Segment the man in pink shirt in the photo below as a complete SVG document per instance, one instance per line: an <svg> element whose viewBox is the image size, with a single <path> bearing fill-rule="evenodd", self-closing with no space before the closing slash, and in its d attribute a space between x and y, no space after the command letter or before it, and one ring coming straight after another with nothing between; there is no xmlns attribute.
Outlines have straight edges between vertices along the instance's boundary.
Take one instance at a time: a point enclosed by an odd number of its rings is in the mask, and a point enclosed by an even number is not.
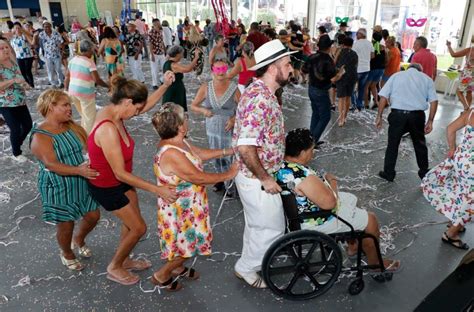
<svg viewBox="0 0 474 312"><path fill-rule="evenodd" d="M427 75L434 81L436 77L437 73L437 59L436 55L431 52L430 49L427 49L428 43L427 39L422 36L416 37L413 47L413 49L415 52L411 60L411 63L416 63L421 65L423 69L423 73Z"/></svg>
<svg viewBox="0 0 474 312"><path fill-rule="evenodd" d="M146 58L148 57L147 40L148 33L146 29L147 27L146 23L145 22L138 13L137 15L136 13L136 18L135 23L134 21L137 30L142 37L143 39L143 46L144 56L142 57Z"/></svg>

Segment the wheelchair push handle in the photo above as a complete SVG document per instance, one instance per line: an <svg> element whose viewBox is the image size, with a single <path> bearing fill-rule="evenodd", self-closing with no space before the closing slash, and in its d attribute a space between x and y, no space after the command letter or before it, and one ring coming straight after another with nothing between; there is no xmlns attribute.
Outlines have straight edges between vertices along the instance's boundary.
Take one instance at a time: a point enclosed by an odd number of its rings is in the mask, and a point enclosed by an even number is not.
<svg viewBox="0 0 474 312"><path fill-rule="evenodd" d="M275 180L277 183L282 189L283 191L287 190L286 191L294 192L294 190L296 186L294 182L292 181L287 182L287 183L277 180ZM264 191L266 191L265 190L262 184L261 186L261 190Z"/></svg>

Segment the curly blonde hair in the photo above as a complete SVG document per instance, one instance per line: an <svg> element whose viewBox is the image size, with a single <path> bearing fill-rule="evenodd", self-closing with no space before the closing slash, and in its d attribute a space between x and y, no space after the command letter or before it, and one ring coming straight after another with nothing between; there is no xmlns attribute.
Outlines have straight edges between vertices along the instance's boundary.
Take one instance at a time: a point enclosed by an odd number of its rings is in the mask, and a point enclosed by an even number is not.
<svg viewBox="0 0 474 312"><path fill-rule="evenodd" d="M50 89L43 92L38 98L36 105L38 112L44 117L46 117L51 107L57 105L58 101L65 98L71 103L71 99L67 93L63 91L54 89ZM86 147L87 135L86 131L82 127L76 123L71 119L66 124L67 129L73 131L79 139L84 147Z"/></svg>

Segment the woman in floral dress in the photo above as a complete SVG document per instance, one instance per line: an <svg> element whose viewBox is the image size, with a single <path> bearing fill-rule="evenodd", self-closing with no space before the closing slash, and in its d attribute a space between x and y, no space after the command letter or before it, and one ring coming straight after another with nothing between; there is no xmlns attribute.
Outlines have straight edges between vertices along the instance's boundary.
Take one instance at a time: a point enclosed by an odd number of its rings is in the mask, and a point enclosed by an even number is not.
<svg viewBox="0 0 474 312"><path fill-rule="evenodd" d="M474 110L472 106L448 126L447 131L447 136L449 147L448 158L429 172L422 181L423 192L425 197L437 211L443 214L451 221L448 230L443 233L442 240L454 247L467 250L470 247L460 239L459 234L465 231L464 225L472 219L474 203ZM462 141L456 148L456 133L460 128L464 128Z"/></svg>
<svg viewBox="0 0 474 312"><path fill-rule="evenodd" d="M175 186L179 196L177 201L170 204L158 198L158 228L160 240L161 258L167 260L166 264L153 274L152 282L157 285L162 286L169 291L177 291L183 287L175 278L179 276L195 280L200 276L194 269L185 267L184 263L187 259L200 255L211 255L211 248L212 234L210 225L208 200L205 185L212 184L231 179L237 174L237 167L235 163L227 172L219 173L209 173L203 172L202 161L228 156L234 153L231 149L203 149L192 145L185 140L188 129L187 117L182 107L173 103L165 103L153 117L152 122L161 139L158 145L159 150L155 157L154 164L154 171L157 177L157 183L161 186Z"/></svg>

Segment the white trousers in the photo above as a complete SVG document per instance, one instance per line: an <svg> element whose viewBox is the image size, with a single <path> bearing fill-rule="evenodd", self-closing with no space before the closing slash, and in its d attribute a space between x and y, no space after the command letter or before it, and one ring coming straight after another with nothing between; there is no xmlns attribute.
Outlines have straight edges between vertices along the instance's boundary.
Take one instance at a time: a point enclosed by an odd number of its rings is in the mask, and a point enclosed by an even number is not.
<svg viewBox="0 0 474 312"><path fill-rule="evenodd" d="M134 56L130 56L128 57L130 69L131 69L133 79L135 79L141 82L145 82L145 78L143 73L141 63L142 65L142 56L140 53L136 61Z"/></svg>
<svg viewBox="0 0 474 312"><path fill-rule="evenodd" d="M89 99L85 99L80 97L70 95L70 99L71 98L78 111L81 116L81 125L86 131L88 135L91 131L95 121L97 109L96 108L96 98Z"/></svg>
<svg viewBox="0 0 474 312"><path fill-rule="evenodd" d="M242 254L235 266L235 270L241 274L245 274L254 273L260 271L263 258L266 251L272 242L284 234L285 228L285 221L283 208L281 198L279 194L274 195L267 193L261 189L261 184L259 180L247 178L243 174L239 172L235 179L235 181L243 207L245 221Z"/></svg>
<svg viewBox="0 0 474 312"><path fill-rule="evenodd" d="M163 55L158 55L154 54L154 57L155 61L153 62L151 57L150 59L150 63L152 78L152 86L158 86L162 83L159 79L160 75L161 77L163 73L163 66L166 61L166 57L162 54Z"/></svg>
<svg viewBox="0 0 474 312"><path fill-rule="evenodd" d="M45 60L48 77L49 83L53 85L55 85L53 77L55 73L58 82L58 86L64 83L64 75L62 71L62 67L61 58L46 58Z"/></svg>

